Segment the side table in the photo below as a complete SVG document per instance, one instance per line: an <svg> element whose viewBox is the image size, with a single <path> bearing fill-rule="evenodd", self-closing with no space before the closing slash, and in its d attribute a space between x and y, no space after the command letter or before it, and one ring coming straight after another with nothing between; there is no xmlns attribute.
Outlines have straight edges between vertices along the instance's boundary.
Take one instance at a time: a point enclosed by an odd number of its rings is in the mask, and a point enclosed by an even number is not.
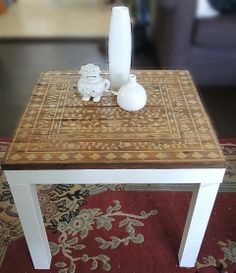
<svg viewBox="0 0 236 273"><path fill-rule="evenodd" d="M137 112L127 112L120 109L117 105L115 96L110 93L106 93L99 103L87 102L82 101L76 90L77 82L80 78L78 71L51 71L42 73L11 144L2 165L11 188L33 263L36 269L50 269L51 255L34 184L97 183L194 183L194 188L192 198L179 251L179 264L183 267L194 267L219 187L225 171L226 163L213 129L188 71L146 70L138 70L134 72L147 91L148 99L146 107ZM108 73L104 73L103 77L108 77Z"/></svg>

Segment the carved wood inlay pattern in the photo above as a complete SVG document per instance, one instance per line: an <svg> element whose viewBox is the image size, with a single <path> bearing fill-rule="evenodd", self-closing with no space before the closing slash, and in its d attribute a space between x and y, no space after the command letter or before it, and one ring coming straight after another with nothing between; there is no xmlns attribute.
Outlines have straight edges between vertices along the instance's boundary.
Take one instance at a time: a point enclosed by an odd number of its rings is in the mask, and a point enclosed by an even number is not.
<svg viewBox="0 0 236 273"><path fill-rule="evenodd" d="M136 70L135 73L139 82L146 88L148 96L147 105L141 110L137 112L127 112L120 109L117 105L115 96L111 93L106 93L99 103L90 102L83 102L76 88L79 75L77 71L66 72L56 71L43 72L33 92L32 96L18 128L14 139L6 156L3 168L10 169L45 168L52 168L56 165L61 165L65 168L70 166L77 167L85 167L89 165L96 167L121 167L134 168L139 165L143 168L169 166L189 166L193 167L204 166L208 167L225 166L225 160L212 127L200 100L195 86L188 71L144 70ZM104 77L109 76L105 72Z"/></svg>

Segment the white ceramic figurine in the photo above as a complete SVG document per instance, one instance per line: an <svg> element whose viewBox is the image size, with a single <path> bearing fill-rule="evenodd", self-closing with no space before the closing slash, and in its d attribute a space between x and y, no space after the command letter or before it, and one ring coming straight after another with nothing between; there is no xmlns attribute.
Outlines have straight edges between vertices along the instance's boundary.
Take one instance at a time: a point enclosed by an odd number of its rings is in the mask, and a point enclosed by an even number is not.
<svg viewBox="0 0 236 273"><path fill-rule="evenodd" d="M105 79L103 79L100 75L101 71L99 66L92 64L88 64L83 66L82 66L80 70L81 77L79 81L78 82L78 89L84 101L89 101L92 97L94 102L99 102L101 97L102 97L103 92L107 90L110 86L110 84L109 80Z"/></svg>

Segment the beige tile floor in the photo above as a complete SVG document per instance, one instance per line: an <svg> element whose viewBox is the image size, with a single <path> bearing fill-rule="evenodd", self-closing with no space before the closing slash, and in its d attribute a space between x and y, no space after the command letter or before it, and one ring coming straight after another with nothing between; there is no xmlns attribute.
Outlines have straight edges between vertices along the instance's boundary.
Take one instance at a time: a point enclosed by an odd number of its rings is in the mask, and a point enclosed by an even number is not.
<svg viewBox="0 0 236 273"><path fill-rule="evenodd" d="M0 38L74 38L72 37L81 38L102 38L107 36L108 30L111 7L110 5L106 5L104 0L18 0L9 7L6 13L0 15Z"/></svg>

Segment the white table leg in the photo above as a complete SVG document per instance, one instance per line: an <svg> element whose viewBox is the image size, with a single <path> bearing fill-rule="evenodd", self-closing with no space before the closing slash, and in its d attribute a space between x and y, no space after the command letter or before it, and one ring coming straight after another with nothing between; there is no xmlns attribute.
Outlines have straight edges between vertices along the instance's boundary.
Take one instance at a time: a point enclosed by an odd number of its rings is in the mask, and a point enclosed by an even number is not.
<svg viewBox="0 0 236 273"><path fill-rule="evenodd" d="M10 182L10 185L18 213L24 232L24 233L30 253L33 263L35 269L49 269L51 261L51 255L48 241L44 226L37 195L35 185L22 184L18 185L12 184Z"/></svg>
<svg viewBox="0 0 236 273"><path fill-rule="evenodd" d="M180 247L179 254L179 262L180 266L185 267L194 267L196 262L197 258L202 242L212 210L218 190L220 184L196 184L193 193L191 203L188 214L183 235Z"/></svg>

